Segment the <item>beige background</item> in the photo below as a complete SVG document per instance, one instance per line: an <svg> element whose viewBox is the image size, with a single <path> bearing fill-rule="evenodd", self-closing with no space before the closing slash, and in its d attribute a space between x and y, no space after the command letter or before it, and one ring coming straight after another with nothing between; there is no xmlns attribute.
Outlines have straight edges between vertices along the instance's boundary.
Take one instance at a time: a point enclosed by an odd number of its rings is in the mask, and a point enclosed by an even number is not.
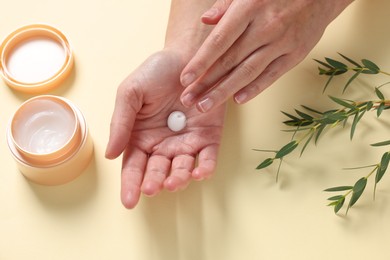
<svg viewBox="0 0 390 260"><path fill-rule="evenodd" d="M120 178L120 160L110 161L103 158L117 86L121 80L150 54L162 48L170 1L142 0L88 1L1 0L0 38L23 25L40 22L52 25L62 30L70 40L76 56L76 67L70 79L60 88L52 93L71 99L85 114L94 140L95 152L94 160L83 175L71 183L56 187L45 187L29 183L18 171L5 142L6 124L17 107L29 97L12 91L1 80L0 85L0 182L0 259L138 259L142 260L167 259L225 259L390 259L388 244L390 240L390 176L385 176L378 188L376 201L372 200L372 179L368 185L367 191L348 215L334 215L332 209L325 206L328 195L321 190L332 186L353 184L358 178L367 174L367 170L344 172L342 168L377 163L386 148L370 148L370 143L389 139L389 116L385 115L378 121L372 112L358 127L355 139L351 143L348 131L337 127L325 134L317 146L310 145L302 157L295 153L285 159L279 182L275 183L275 166L261 172L253 169L268 155L252 151L253 148L276 149L289 141L290 135L279 131L285 129L281 122L285 119L280 110L291 112L302 103L320 109L333 108L326 95L341 96L341 86L347 78L340 79L323 95L322 88L326 79L319 76L313 58L321 59L325 56L337 57L337 51L357 59L364 58L371 59L390 72L390 41L388 13L390 0L361 0L354 3L329 27L321 41L304 62L286 75L271 88L246 105L240 107L230 103L217 171L211 180L191 184L186 191L175 193L164 192L155 198L142 198L138 207L130 211L123 208L119 200ZM375 99L371 87L390 80L383 76L376 77L364 76L343 97L361 99Z"/></svg>

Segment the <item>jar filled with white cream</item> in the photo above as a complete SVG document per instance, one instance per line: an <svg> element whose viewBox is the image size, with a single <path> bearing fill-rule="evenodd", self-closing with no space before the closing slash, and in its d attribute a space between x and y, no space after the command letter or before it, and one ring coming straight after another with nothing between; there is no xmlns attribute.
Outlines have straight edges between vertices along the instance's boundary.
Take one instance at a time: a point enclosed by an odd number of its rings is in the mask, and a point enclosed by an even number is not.
<svg viewBox="0 0 390 260"><path fill-rule="evenodd" d="M49 95L45 95L32 98L23 103L15 113L10 121L7 132L7 141L11 152L17 163L18 167L25 177L34 182L45 185L56 185L68 182L79 176L88 164L92 156L93 150L93 144L88 131L86 121L80 110L72 103L68 100L61 97Z"/></svg>

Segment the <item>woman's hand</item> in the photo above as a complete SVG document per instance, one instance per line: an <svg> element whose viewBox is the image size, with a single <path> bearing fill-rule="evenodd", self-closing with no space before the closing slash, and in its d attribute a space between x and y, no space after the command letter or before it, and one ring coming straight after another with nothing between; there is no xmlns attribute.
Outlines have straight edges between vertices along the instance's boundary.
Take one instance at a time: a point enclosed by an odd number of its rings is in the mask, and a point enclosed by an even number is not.
<svg viewBox="0 0 390 260"><path fill-rule="evenodd" d="M225 106L220 106L210 113L205 114L201 113L195 108L184 108L179 99L183 89L179 81L179 77L185 63L181 55L177 51L165 50L157 53L148 58L143 64L125 79L118 89L114 112L112 117L109 142L107 146L106 157L112 160L123 153L121 185L121 195L122 203L128 208L135 207L140 197L141 192L149 196L155 195L164 188L173 191L186 187L192 178L199 180L209 177L215 169L224 120ZM178 110L184 112L187 118L187 125L181 132L172 132L167 126L167 120L169 113Z"/></svg>
<svg viewBox="0 0 390 260"><path fill-rule="evenodd" d="M188 107L196 104L200 111L205 112L224 103L233 94L236 102L240 104L246 102L254 97L270 85L304 58L320 39L326 27L353 0L217 0L213 7L203 14L202 21L208 24L217 24L200 48L181 73L181 82L186 88L181 97L182 104Z"/></svg>

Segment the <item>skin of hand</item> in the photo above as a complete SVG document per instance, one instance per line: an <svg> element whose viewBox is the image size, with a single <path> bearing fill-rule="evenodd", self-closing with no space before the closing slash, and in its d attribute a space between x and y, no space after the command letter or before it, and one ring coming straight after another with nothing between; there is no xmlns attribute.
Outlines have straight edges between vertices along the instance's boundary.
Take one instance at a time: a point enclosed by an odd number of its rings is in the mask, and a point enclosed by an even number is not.
<svg viewBox="0 0 390 260"><path fill-rule="evenodd" d="M189 183L191 179L201 180L210 176L215 169L222 132L225 110L225 105L221 105L210 113L200 113L195 107L186 108L180 103L180 98L183 88L180 82L180 73L190 58L195 52L195 48L200 46L209 31L194 27L193 23L200 24L199 16L213 4L208 1L201 2L208 6L201 8L199 2L193 2L186 0L178 0L172 2L170 19L167 32L165 48L151 56L124 80L118 88L114 111L111 122L109 140L106 151L106 158L114 159L123 154L122 163L121 186L121 198L123 205L127 208L134 208L137 204L142 193L148 196L153 196L159 193L164 188L170 191L175 191L185 188ZM167 119L170 113L178 110L184 112L187 118L187 126L179 132L172 132L167 126ZM187 10L195 17L189 17ZM193 3L197 7L190 7Z"/></svg>
<svg viewBox="0 0 390 260"><path fill-rule="evenodd" d="M211 9L203 14L202 19L203 24L217 24L205 41L183 70L181 74L181 82L186 88L181 97L182 104L188 107L196 105L200 111L205 112L225 102L229 97L234 96L235 103L242 104L253 98L274 82L285 73L303 60L320 39L328 24L333 20L353 1L349 0L217 0Z"/></svg>

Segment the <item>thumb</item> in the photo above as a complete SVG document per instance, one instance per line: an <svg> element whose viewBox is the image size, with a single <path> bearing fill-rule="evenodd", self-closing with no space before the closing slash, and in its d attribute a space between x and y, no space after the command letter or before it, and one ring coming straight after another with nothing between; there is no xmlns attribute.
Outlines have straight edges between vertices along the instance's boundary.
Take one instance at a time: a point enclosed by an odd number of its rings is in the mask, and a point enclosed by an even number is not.
<svg viewBox="0 0 390 260"><path fill-rule="evenodd" d="M142 106L142 95L137 93L139 89L131 79L130 77L122 83L118 89L113 115L111 120L109 141L108 142L105 155L107 159L114 159L118 157L124 150L129 142L134 123L137 115Z"/></svg>

